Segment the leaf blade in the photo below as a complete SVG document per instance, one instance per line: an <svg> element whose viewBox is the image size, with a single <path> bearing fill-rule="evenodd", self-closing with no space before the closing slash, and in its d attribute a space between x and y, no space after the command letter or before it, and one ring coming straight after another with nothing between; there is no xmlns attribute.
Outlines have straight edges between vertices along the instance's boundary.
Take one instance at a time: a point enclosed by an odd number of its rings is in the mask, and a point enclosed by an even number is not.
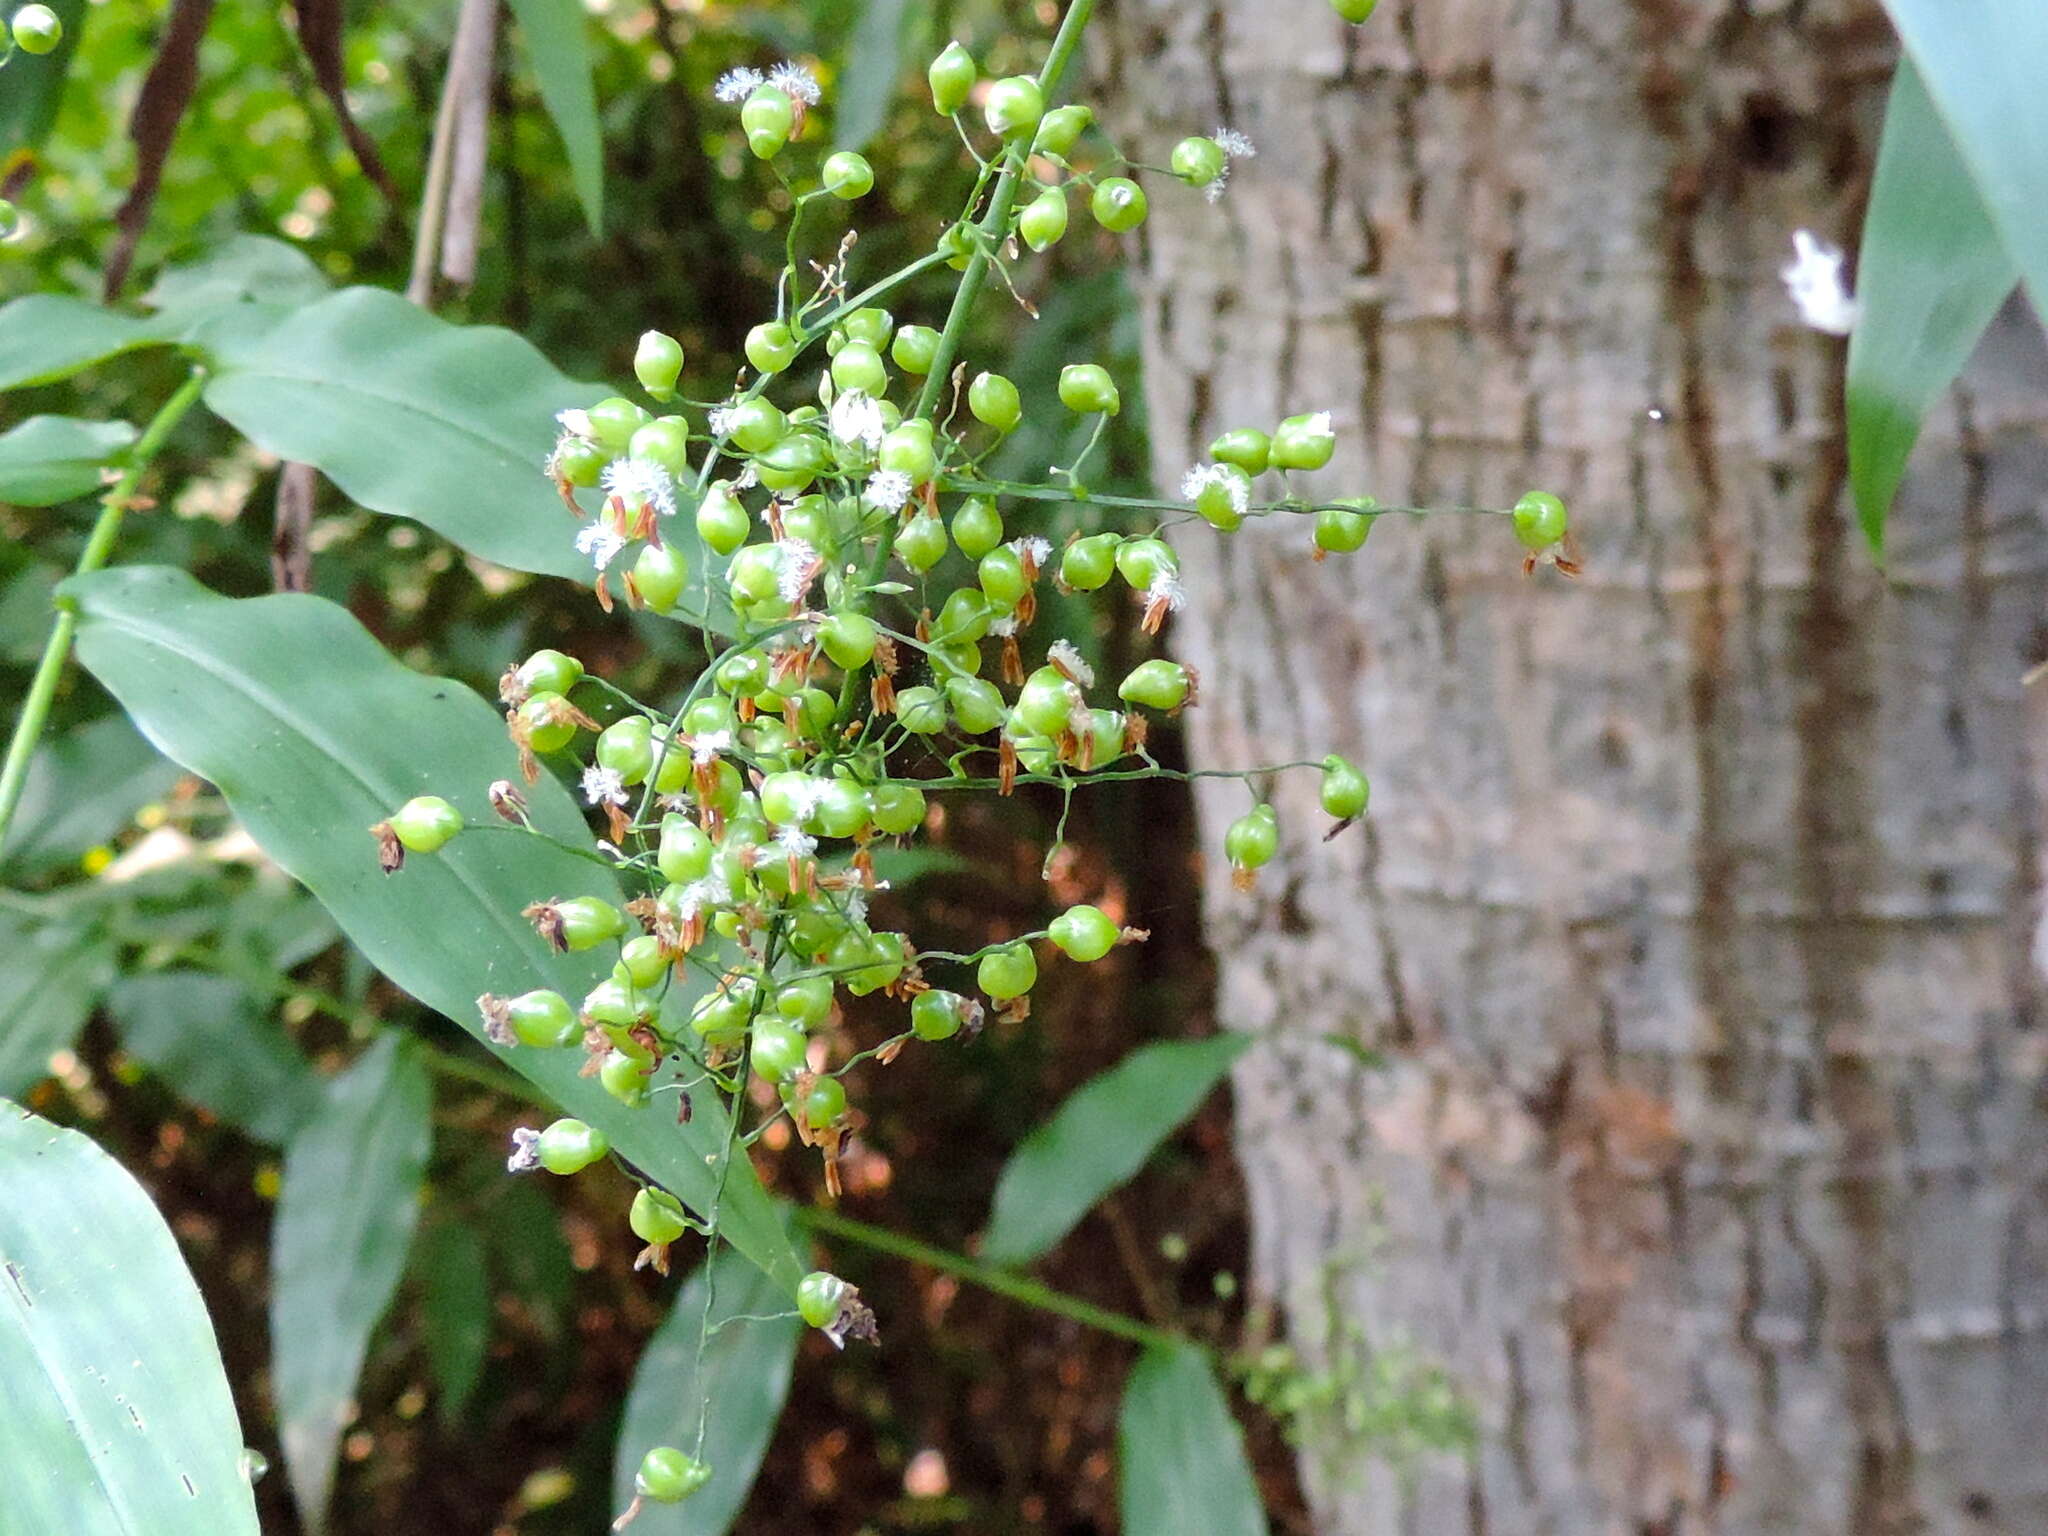
<svg viewBox="0 0 2048 1536"><path fill-rule="evenodd" d="M121 421L98 422L53 415L31 416L0 436L0 501L27 507L52 506L91 494L101 486L101 468L113 463L134 443L138 434L131 424Z"/></svg>
<svg viewBox="0 0 2048 1536"><path fill-rule="evenodd" d="M1927 409L1952 384L2020 275L1911 60L1901 60L1892 88L1858 258L1858 316L1850 339L1845 381L1851 490L1863 529L1874 552L1882 554L1886 519Z"/></svg>
<svg viewBox="0 0 2048 1536"><path fill-rule="evenodd" d="M1196 1530L1207 1536L1266 1536L1267 1524L1239 1431L1207 1358L1192 1346L1148 1348L1131 1371L1119 1416L1120 1498L1125 1536L1181 1536Z"/></svg>
<svg viewBox="0 0 2048 1536"><path fill-rule="evenodd" d="M56 381L134 349L175 341L183 321L167 316L140 317L112 310L71 295L31 294L0 305L0 391Z"/></svg>
<svg viewBox="0 0 2048 1536"><path fill-rule="evenodd" d="M283 1145L315 1114L322 1096L319 1078L289 1040L272 1024L247 988L231 978L197 971L170 970L122 978L106 999L124 1049L151 1069L181 1097L264 1142Z"/></svg>
<svg viewBox="0 0 2048 1536"><path fill-rule="evenodd" d="M241 1467L242 1438L210 1319L170 1232L138 1184L86 1138L0 1101L0 1402L8 1427L0 1442L0 1530L65 1532L67 1536L257 1536L255 1501Z"/></svg>
<svg viewBox="0 0 2048 1536"><path fill-rule="evenodd" d="M1162 1042L1142 1048L1073 1092L1051 1119L1035 1129L1016 1149L1000 1176L982 1252L992 1262L1011 1265L1027 1264L1050 1250L1102 1196L1131 1178L1167 1136L1191 1115L1253 1038L1243 1034L1224 1034L1200 1040Z"/></svg>
<svg viewBox="0 0 2048 1536"><path fill-rule="evenodd" d="M438 1412L444 1424L459 1421L480 1379L490 1335L491 1299L483 1241L474 1228L463 1222L443 1221L424 1232L414 1262L421 1279L420 1315L426 1353L439 1389Z"/></svg>
<svg viewBox="0 0 2048 1536"><path fill-rule="evenodd" d="M15 1095L47 1075L50 1055L71 1043L112 977L115 957L112 944L94 928L58 923L33 923L10 914L0 914L0 1095Z"/></svg>
<svg viewBox="0 0 2048 1536"><path fill-rule="evenodd" d="M543 102L564 144L572 181L592 235L601 237L603 222L603 141L593 78L594 63L586 35L586 12L579 0L509 0L519 22Z"/></svg>

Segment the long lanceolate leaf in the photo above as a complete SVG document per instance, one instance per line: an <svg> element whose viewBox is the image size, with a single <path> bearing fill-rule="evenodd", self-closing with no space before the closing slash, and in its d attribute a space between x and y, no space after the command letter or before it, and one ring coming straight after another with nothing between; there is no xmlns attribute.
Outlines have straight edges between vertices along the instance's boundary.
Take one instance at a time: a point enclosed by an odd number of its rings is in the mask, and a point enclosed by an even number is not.
<svg viewBox="0 0 2048 1536"><path fill-rule="evenodd" d="M1984 329L2018 280L2018 264L2006 250L1981 196L1910 59L1899 64L1889 103L1858 259L1859 313L1849 346L1846 384L1850 479L1862 526L1874 550L1882 553L1885 521L1926 411L1957 377Z"/></svg>
<svg viewBox="0 0 2048 1536"><path fill-rule="evenodd" d="M79 656L166 755L217 784L258 844L316 894L363 953L398 985L483 1038L474 998L547 987L578 998L609 970L612 956L551 954L518 915L524 903L552 896L621 894L610 869L539 839L499 829L485 802L489 782L516 776L515 758L497 713L467 688L398 666L344 610L314 597L290 595L236 601L213 596L180 571L128 567L73 581L63 589L80 608ZM626 1109L579 1072L579 1054L520 1047L503 1055L566 1111L604 1130L619 1151L700 1213L717 1200L725 1237L792 1294L804 1269L746 1157L733 1158L719 1195L729 1122L715 1095L700 1086L686 1126L669 1109ZM379 875L366 829L412 796L429 792L448 796L479 827L389 878ZM571 845L587 844L588 831L567 794L546 776L528 792L537 828Z"/></svg>
<svg viewBox="0 0 2048 1536"><path fill-rule="evenodd" d="M1127 1384L1119 1420L1121 1507L1125 1536L1266 1536L1267 1526L1239 1432L1207 1357L1191 1346L1148 1349L1135 1366Z"/></svg>
<svg viewBox="0 0 2048 1536"><path fill-rule="evenodd" d="M214 1334L201 1298L165 1224L135 1181L87 1139L0 1101L0 1532L45 1536L257 1536L258 1519L242 1461L243 1443Z"/></svg>
<svg viewBox="0 0 2048 1536"><path fill-rule="evenodd" d="M602 228L603 144L592 73L593 63L586 35L588 13L581 0L510 0L547 110L561 136L569 164L572 181L593 235Z"/></svg>
<svg viewBox="0 0 2048 1536"><path fill-rule="evenodd" d="M137 166L135 179L115 218L118 237L107 260L103 284L104 296L110 300L119 295L155 199L171 144L197 83L199 48L212 14L214 0L173 0L156 57L142 85L129 123L129 135L136 148Z"/></svg>
<svg viewBox="0 0 2048 1536"><path fill-rule="evenodd" d="M275 1391L287 1468L303 1524L315 1533L323 1529L339 1443L372 1329L391 1303L418 1218L418 1196L431 1145L431 1087L424 1070L397 1035L386 1035L329 1086L324 1103L288 1145L272 1240L271 1332Z"/></svg>

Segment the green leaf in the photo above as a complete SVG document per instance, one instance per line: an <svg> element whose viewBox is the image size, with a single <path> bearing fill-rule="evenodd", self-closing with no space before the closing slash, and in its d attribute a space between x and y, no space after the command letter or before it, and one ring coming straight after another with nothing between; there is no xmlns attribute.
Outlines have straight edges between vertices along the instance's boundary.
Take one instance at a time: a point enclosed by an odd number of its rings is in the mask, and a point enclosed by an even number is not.
<svg viewBox="0 0 2048 1536"><path fill-rule="evenodd" d="M106 999L125 1050L150 1068L180 1097L269 1144L284 1144L308 1121L322 1100L321 1080L246 987L231 978L192 970L173 970L123 978Z"/></svg>
<svg viewBox="0 0 2048 1536"><path fill-rule="evenodd" d="M531 1314L538 1329L549 1337L559 1333L573 1298L576 1276L573 1257L562 1231L559 1213L538 1183L523 1180L493 1194L493 1217L486 1229L495 1271L501 1278L503 1289Z"/></svg>
<svg viewBox="0 0 2048 1536"><path fill-rule="evenodd" d="M0 391L58 380L137 348L166 344L177 339L190 319L181 315L134 316L70 296L31 294L0 306Z"/></svg>
<svg viewBox="0 0 2048 1536"><path fill-rule="evenodd" d="M43 0L59 17L64 32L58 48L45 55L31 55L16 50L7 60L5 77L0 77L0 166L10 167L18 152L38 148L56 123L71 62L80 43L88 11L86 0ZM20 5L10 4L0 8L10 18Z"/></svg>
<svg viewBox="0 0 2048 1536"><path fill-rule="evenodd" d="M0 436L0 501L26 507L52 506L89 495L101 487L103 468L120 460L139 434L130 423L119 421L97 422L54 415L38 415L27 419Z"/></svg>
<svg viewBox="0 0 2048 1536"><path fill-rule="evenodd" d="M45 742L34 757L0 865L13 874L37 873L77 861L88 849L110 841L144 805L168 793L182 772L147 743L121 713L110 713Z"/></svg>
<svg viewBox="0 0 2048 1536"><path fill-rule="evenodd" d="M2048 193L2048 94L2041 89L2043 61L2048 59L2048 7L2037 0L1884 0L1906 49L1982 196L1987 213L2018 268L2037 310L2048 312Z"/></svg>
<svg viewBox="0 0 2048 1536"><path fill-rule="evenodd" d="M416 794L443 793L474 822L489 823L487 785L518 773L499 713L462 685L412 672L393 661L344 609L305 595L224 600L176 570L128 566L72 581L62 590L80 606L79 656L167 755L217 784L256 842L319 897L362 953L397 985L484 1039L474 998L546 987L580 998L613 963L604 954L553 955L518 914L534 898L582 893L616 900L621 895L611 870L538 839L497 832L468 834L388 878L378 872L367 827ZM717 1195L728 1121L713 1092L699 1088L690 1124L679 1126L671 1109L628 1110L580 1071L577 1051L493 1050L567 1112L603 1129L617 1150L701 1214L717 1198L724 1235L792 1293L805 1271L748 1159L737 1158ZM552 838L587 847L591 834L567 792L545 774L527 793L534 824Z"/></svg>
<svg viewBox="0 0 2048 1536"><path fill-rule="evenodd" d="M580 0L509 0L519 23L545 106L563 141L573 183L593 236L602 234L603 142L593 79L593 61L586 36L587 10Z"/></svg>
<svg viewBox="0 0 2048 1536"><path fill-rule="evenodd" d="M1127 1383L1119 1418L1120 1496L1124 1536L1181 1536L1198 1531L1204 1536L1266 1536L1267 1524L1238 1429L1207 1358L1194 1347L1151 1347L1140 1357Z"/></svg>
<svg viewBox="0 0 2048 1536"><path fill-rule="evenodd" d="M114 948L97 930L58 922L39 923L9 912L0 912L0 1095L17 1095L47 1074L50 1055L70 1045L113 975Z"/></svg>
<svg viewBox="0 0 2048 1536"><path fill-rule="evenodd" d="M1980 195L1910 61L1900 62L1891 92L1857 264L1858 316L1849 344L1846 384L1850 481L1863 529L1874 551L1882 555L1886 517L1927 409L1954 382L1984 330L2017 281L2018 267L2001 242Z"/></svg>
<svg viewBox="0 0 2048 1536"><path fill-rule="evenodd" d="M330 292L330 284L315 262L299 246L270 237L238 232L196 259L163 268L142 300L154 310L181 309L190 312L200 308L249 301L294 305L314 302Z"/></svg>
<svg viewBox="0 0 2048 1536"><path fill-rule="evenodd" d="M632 1502L634 1475L646 1451L660 1444L694 1450L701 1403L711 1404L702 1457L712 1468L712 1478L701 1491L679 1504L647 1504L630 1528L638 1536L715 1536L727 1530L743 1506L769 1446L790 1385L801 1320L788 1309L788 1297L741 1256L725 1250L714 1260L712 1331L699 1372L697 1349L706 1296L705 1274L701 1269L679 1293L670 1313L641 1356L623 1416L613 1469L613 1497L620 1512ZM742 1317L771 1316L773 1321L727 1321Z"/></svg>
<svg viewBox="0 0 2048 1536"><path fill-rule="evenodd" d="M427 1357L439 1388L438 1409L443 1423L458 1422L479 1380L490 1336L491 1304L483 1241L472 1226L458 1221L442 1221L428 1228L422 1235L413 1263L421 1284L421 1321Z"/></svg>
<svg viewBox="0 0 2048 1536"><path fill-rule="evenodd" d="M1141 1048L1073 1093L1050 1120L1036 1129L1017 1147L999 1179L982 1255L994 1263L1016 1266L1031 1262L1052 1248L1100 1198L1132 1177L1164 1139L1194 1112L1239 1054L1251 1043L1251 1036L1232 1033L1194 1041L1164 1042Z"/></svg>
<svg viewBox="0 0 2048 1536"><path fill-rule="evenodd" d="M316 1534L324 1528L339 1443L372 1330L387 1308L401 1275L419 1212L418 1193L431 1147L431 1087L425 1070L399 1036L388 1032L328 1086L323 1103L287 1148L272 1238L271 1330L274 1389L287 1468L303 1525Z"/></svg>
<svg viewBox="0 0 2048 1536"><path fill-rule="evenodd" d="M556 437L554 412L593 403L601 392L566 379L526 341L500 328L449 325L393 293L353 287L289 313L270 305L242 305L216 313L197 327L195 340L218 364L203 396L208 406L260 446L288 460L313 464L363 507L422 522L476 555L515 569L588 578L589 562L572 547L576 526L541 467Z"/></svg>
<svg viewBox="0 0 2048 1536"><path fill-rule="evenodd" d="M845 66L835 86L835 147L839 149L861 150L880 132L903 69L909 10L906 0L867 0L848 46Z"/></svg>
<svg viewBox="0 0 2048 1536"><path fill-rule="evenodd" d="M0 1419L0 1531L71 1536L258 1536L255 1502L242 1466L243 1441L213 1328L171 1233L139 1184L88 1139L0 1101Z"/></svg>

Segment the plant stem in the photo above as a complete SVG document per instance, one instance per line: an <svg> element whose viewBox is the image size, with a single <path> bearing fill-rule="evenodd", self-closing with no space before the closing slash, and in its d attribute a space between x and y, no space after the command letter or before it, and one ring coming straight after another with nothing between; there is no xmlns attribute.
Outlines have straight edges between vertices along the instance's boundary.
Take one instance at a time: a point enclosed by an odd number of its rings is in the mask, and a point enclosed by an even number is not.
<svg viewBox="0 0 2048 1536"><path fill-rule="evenodd" d="M4 844L26 782L28 768L48 717L77 626L76 606L68 599L59 598L57 616L8 745L4 765L0 765L0 847ZM102 509L72 572L76 577L102 568L110 555L125 513L142 475L173 428L200 395L207 375L197 366L189 377L158 411L129 455L129 468L103 500Z"/></svg>
<svg viewBox="0 0 2048 1536"><path fill-rule="evenodd" d="M1131 1317L1096 1306L1023 1276L822 1208L808 1207L798 1210L799 1220L810 1228L889 1255L925 1265L1021 1303L1147 1347L1207 1349L1182 1333L1149 1325Z"/></svg>

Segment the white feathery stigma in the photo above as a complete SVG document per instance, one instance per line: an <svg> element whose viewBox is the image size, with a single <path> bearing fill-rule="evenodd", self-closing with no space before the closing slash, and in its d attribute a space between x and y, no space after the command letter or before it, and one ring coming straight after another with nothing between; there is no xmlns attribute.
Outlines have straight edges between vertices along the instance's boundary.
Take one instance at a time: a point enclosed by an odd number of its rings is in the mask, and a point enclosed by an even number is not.
<svg viewBox="0 0 2048 1536"><path fill-rule="evenodd" d="M1256 157L1258 151L1252 140L1240 131L1226 127L1218 127L1210 136L1230 159L1247 159Z"/></svg>
<svg viewBox="0 0 2048 1536"><path fill-rule="evenodd" d="M1821 240L1808 230L1800 229L1793 234L1795 261L1781 269L1781 276L1803 323L1811 328L1832 335L1848 335L1855 322L1859 310L1842 277L1843 251Z"/></svg>
<svg viewBox="0 0 2048 1536"><path fill-rule="evenodd" d="M621 774L617 770L597 765L584 769L581 780L581 787L589 804L594 806L604 804L623 806L627 798Z"/></svg>
<svg viewBox="0 0 2048 1536"><path fill-rule="evenodd" d="M791 825L783 828L776 835L777 844L791 857L798 859L807 858L815 852L817 845L816 838L804 832L800 826Z"/></svg>
<svg viewBox="0 0 2048 1536"><path fill-rule="evenodd" d="M1027 559L1034 565L1042 569L1050 558L1052 547L1048 538L1031 534L1011 541L1011 547L1022 559Z"/></svg>
<svg viewBox="0 0 2048 1536"><path fill-rule="evenodd" d="M867 483L863 497L867 504L878 509L894 511L899 509L910 499L914 486L909 475L900 471L878 470Z"/></svg>
<svg viewBox="0 0 2048 1536"><path fill-rule="evenodd" d="M602 571L626 545L626 539L601 520L595 520L578 531L575 540L575 548L592 559L595 568Z"/></svg>
<svg viewBox="0 0 2048 1536"><path fill-rule="evenodd" d="M759 70L742 66L729 70L718 79L713 89L714 99L727 104L743 102L766 78Z"/></svg>
<svg viewBox="0 0 2048 1536"><path fill-rule="evenodd" d="M1048 649L1048 660L1084 688L1092 686L1095 680L1094 672L1070 641L1063 639L1054 642Z"/></svg>
<svg viewBox="0 0 2048 1536"><path fill-rule="evenodd" d="M555 420L566 435L587 440L594 438L594 430L587 412L581 409L567 409L556 413Z"/></svg>
<svg viewBox="0 0 2048 1536"><path fill-rule="evenodd" d="M506 1162L508 1172L515 1173L527 1172L539 1166L537 1146L541 1133L531 1128L519 1127L511 1132L512 1151Z"/></svg>
<svg viewBox="0 0 2048 1536"><path fill-rule="evenodd" d="M1191 502L1198 500L1204 490L1213 485L1223 486L1235 512L1242 516L1250 506L1247 481L1239 475L1232 474L1227 466L1215 464L1198 464L1190 467L1183 478L1180 489L1183 498Z"/></svg>
<svg viewBox="0 0 2048 1536"><path fill-rule="evenodd" d="M613 460L602 472L600 483L603 490L629 508L651 507L662 516L672 516L676 509L674 480L666 468L650 460L638 458Z"/></svg>
<svg viewBox="0 0 2048 1536"><path fill-rule="evenodd" d="M884 432L884 426L880 403L864 391L853 389L839 395L832 405L829 418L830 430L836 440L849 444L858 442L872 452L877 448Z"/></svg>
<svg viewBox="0 0 2048 1536"><path fill-rule="evenodd" d="M782 601L791 604L799 603L819 573L821 563L814 548L807 541L791 538L778 544L779 555L778 594Z"/></svg>
<svg viewBox="0 0 2048 1536"><path fill-rule="evenodd" d="M691 751L693 764L700 767L707 765L731 747L733 738L731 731L722 729L697 734L683 739Z"/></svg>
<svg viewBox="0 0 2048 1536"><path fill-rule="evenodd" d="M714 437L724 437L729 436L733 407L728 404L715 407L710 410L707 417L708 429Z"/></svg>
<svg viewBox="0 0 2048 1536"><path fill-rule="evenodd" d="M793 100L807 106L816 105L821 99L821 90L815 77L808 68L792 61L785 61L772 68L766 81L781 90Z"/></svg>
<svg viewBox="0 0 2048 1536"><path fill-rule="evenodd" d="M1160 569L1145 589L1149 602L1162 603L1169 612L1178 611L1185 601L1185 592L1177 574L1172 570Z"/></svg>

